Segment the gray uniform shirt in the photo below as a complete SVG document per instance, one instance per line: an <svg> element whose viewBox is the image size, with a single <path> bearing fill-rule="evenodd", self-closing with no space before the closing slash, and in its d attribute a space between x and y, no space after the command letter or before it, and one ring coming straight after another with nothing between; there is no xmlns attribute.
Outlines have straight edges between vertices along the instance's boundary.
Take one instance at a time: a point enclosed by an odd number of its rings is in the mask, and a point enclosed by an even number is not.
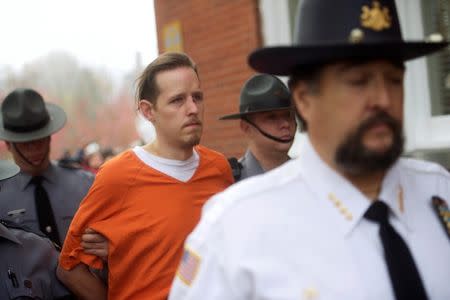
<svg viewBox="0 0 450 300"><path fill-rule="evenodd" d="M68 290L57 280L55 271L59 254L49 239L41 237L31 232L20 229L4 227L0 222L0 299L69 299L70 294Z"/></svg>
<svg viewBox="0 0 450 300"><path fill-rule="evenodd" d="M242 158L238 159L242 167L241 170L241 175L239 180L242 180L249 177L257 175L262 174L265 172L257 160L251 152L250 150L247 150L245 154Z"/></svg>
<svg viewBox="0 0 450 300"><path fill-rule="evenodd" d="M55 218L61 242L63 242L72 219L79 206L80 201L84 198L93 181L94 177L92 174L80 169L74 169L64 168L51 163L47 169L42 175L44 179L42 183L48 194ZM34 196L34 192L35 186L30 183L31 176L22 172L14 177L0 182L0 218L24 225L35 231L39 231L39 227L36 210Z"/></svg>

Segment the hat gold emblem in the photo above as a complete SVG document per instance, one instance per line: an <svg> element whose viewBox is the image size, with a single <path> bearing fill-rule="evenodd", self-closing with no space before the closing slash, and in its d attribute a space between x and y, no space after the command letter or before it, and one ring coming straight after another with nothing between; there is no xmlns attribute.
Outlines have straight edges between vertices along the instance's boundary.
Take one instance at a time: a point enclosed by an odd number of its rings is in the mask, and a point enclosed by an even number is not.
<svg viewBox="0 0 450 300"><path fill-rule="evenodd" d="M365 5L362 7L361 22L361 26L371 29L375 31L380 31L384 29L387 29L391 27L391 18L388 7L381 7L380 1L373 1L371 9L369 6Z"/></svg>

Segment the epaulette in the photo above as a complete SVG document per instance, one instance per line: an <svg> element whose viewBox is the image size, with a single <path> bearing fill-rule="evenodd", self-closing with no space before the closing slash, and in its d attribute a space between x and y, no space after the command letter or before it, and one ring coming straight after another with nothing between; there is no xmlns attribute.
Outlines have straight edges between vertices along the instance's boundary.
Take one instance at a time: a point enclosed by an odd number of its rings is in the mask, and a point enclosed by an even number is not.
<svg viewBox="0 0 450 300"><path fill-rule="evenodd" d="M49 240L58 251L62 250L61 249L61 247L52 241L44 234L40 231L35 230L25 225L19 224L8 220L0 219L0 223L6 227L10 229L14 229L21 230L27 232L32 233L42 238Z"/></svg>
<svg viewBox="0 0 450 300"><path fill-rule="evenodd" d="M241 176L242 165L238 160L238 159L234 157L231 157L227 159L232 170L232 174L235 181L236 182L240 180Z"/></svg>
<svg viewBox="0 0 450 300"><path fill-rule="evenodd" d="M19 224L12 221L1 219L0 218L0 223L6 227L12 229L17 229L32 233L33 233L41 237L46 237L44 238L48 237L40 231L37 231L25 225Z"/></svg>

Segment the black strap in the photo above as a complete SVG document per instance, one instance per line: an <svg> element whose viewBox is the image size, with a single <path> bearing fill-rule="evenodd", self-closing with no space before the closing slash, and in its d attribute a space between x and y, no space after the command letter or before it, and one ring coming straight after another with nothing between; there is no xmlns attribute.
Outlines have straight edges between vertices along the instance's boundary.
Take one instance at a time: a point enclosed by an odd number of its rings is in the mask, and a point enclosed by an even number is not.
<svg viewBox="0 0 450 300"><path fill-rule="evenodd" d="M34 165L21 151L17 148L16 143L12 143L11 142L12 146L22 159L27 163L32 166L34 166ZM50 147L49 146L47 152L39 164L41 164L47 157L49 153L50 149Z"/></svg>
<svg viewBox="0 0 450 300"><path fill-rule="evenodd" d="M267 138L268 138L277 142L284 143L288 143L292 142L294 138L286 139L281 139L270 134L264 131L260 128L254 123L247 118L241 118L245 121L251 125L258 130L261 134Z"/></svg>
<svg viewBox="0 0 450 300"><path fill-rule="evenodd" d="M379 234L383 246L385 258L396 299L401 300L413 299L420 300L428 299L420 275L408 246L403 239L391 225L388 220L389 210L388 206L383 201L374 201L366 212L364 217L369 220L379 224Z"/></svg>
<svg viewBox="0 0 450 300"><path fill-rule="evenodd" d="M234 157L230 157L229 159L228 157L228 161L232 170L232 174L235 181L236 182L240 180L242 174L241 169L242 171L242 165L238 160L238 159Z"/></svg>
<svg viewBox="0 0 450 300"><path fill-rule="evenodd" d="M35 199L35 204L38 218L39 226L40 230L50 238L53 242L59 246L61 246L58 230L55 219L54 214L50 202L48 194L42 184L43 178L42 176L36 176L31 179L31 183L35 185L35 189L34 193Z"/></svg>

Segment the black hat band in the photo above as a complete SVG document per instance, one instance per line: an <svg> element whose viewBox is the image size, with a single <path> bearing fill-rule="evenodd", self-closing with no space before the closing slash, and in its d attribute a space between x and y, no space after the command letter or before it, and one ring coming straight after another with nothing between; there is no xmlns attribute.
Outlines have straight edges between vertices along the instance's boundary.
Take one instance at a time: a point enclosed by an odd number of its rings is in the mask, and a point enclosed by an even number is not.
<svg viewBox="0 0 450 300"><path fill-rule="evenodd" d="M240 113L250 113L255 111L256 112L262 110L266 110L277 109L285 107L287 108L291 106L290 98L278 99L273 98L272 102L268 103L263 101L241 105L240 108ZM275 104L273 101L275 101L276 100Z"/></svg>
<svg viewBox="0 0 450 300"><path fill-rule="evenodd" d="M19 125L9 124L5 122L4 121L3 127L8 130L21 133L34 131L40 129L44 127L49 123L50 119L49 115L46 113L43 119L38 122L36 122L33 124L29 124L25 125L21 124Z"/></svg>

